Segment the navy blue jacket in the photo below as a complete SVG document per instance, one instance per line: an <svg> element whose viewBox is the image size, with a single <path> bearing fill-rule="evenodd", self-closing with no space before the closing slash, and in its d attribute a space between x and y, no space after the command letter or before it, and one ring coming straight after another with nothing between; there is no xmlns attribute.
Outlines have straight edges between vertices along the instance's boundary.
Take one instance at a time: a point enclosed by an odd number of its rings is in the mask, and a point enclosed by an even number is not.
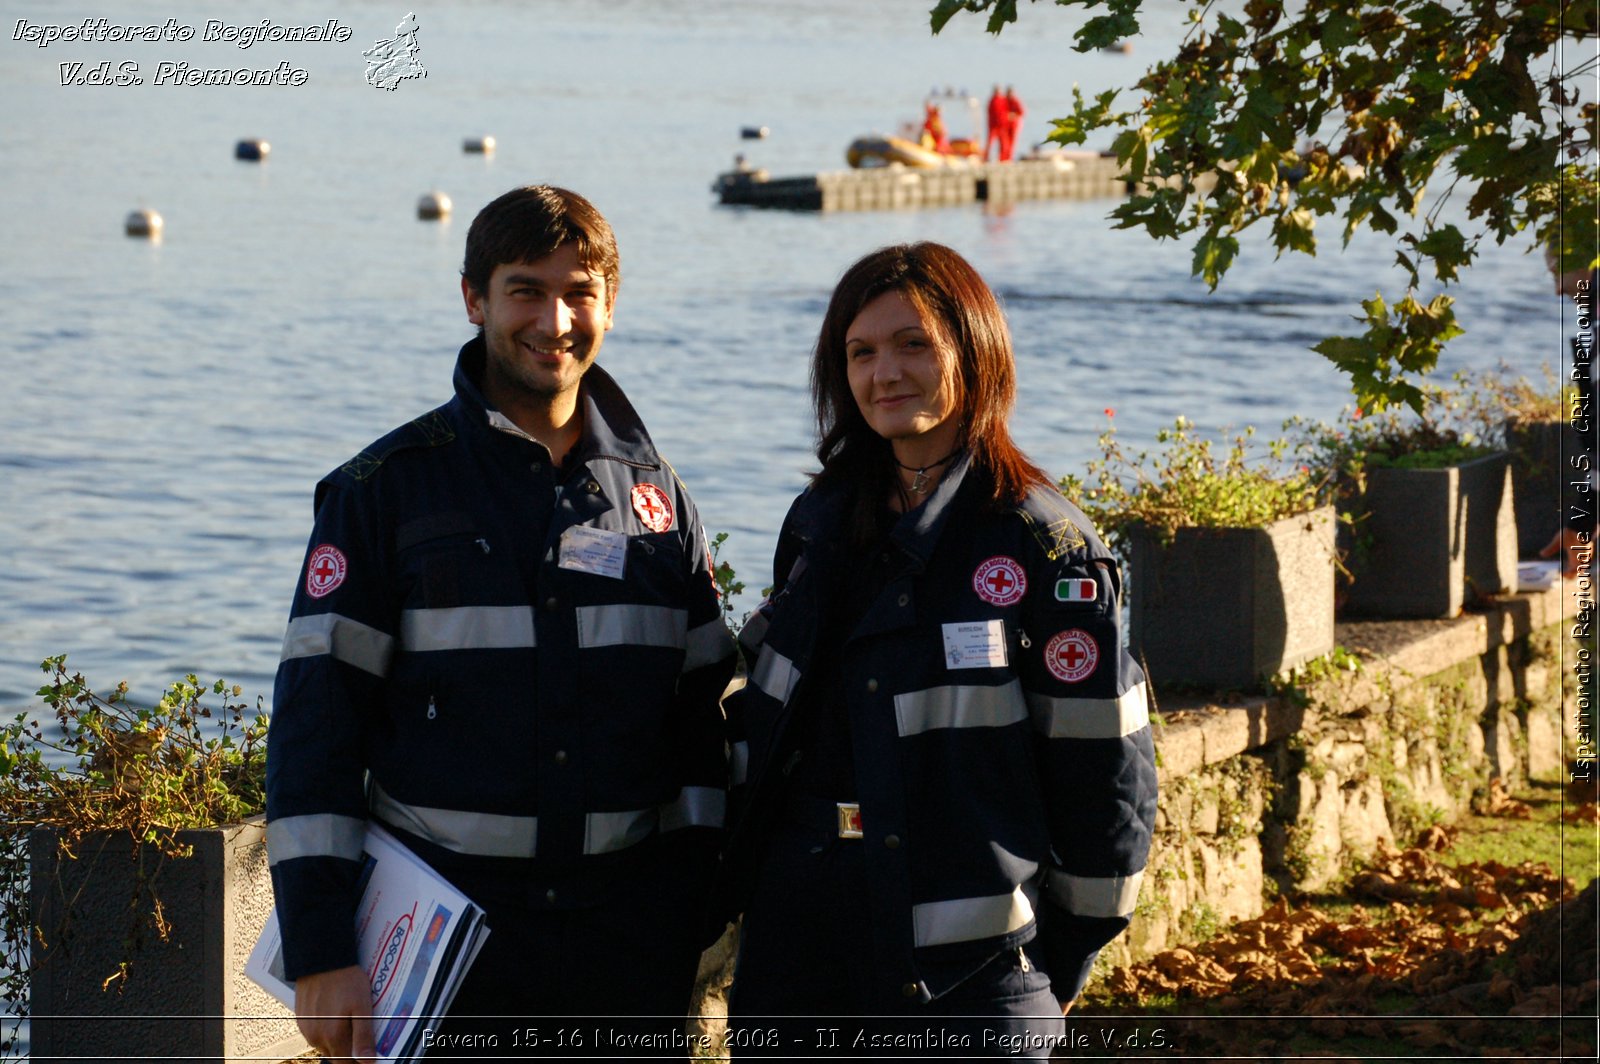
<svg viewBox="0 0 1600 1064"><path fill-rule="evenodd" d="M647 838L694 851L690 864L710 875L726 806L726 743L719 701L735 661L710 572L707 543L694 506L614 381L594 366L581 384L582 439L558 471L547 449L486 404L476 384L484 358L481 338L463 347L455 372L455 399L384 437L320 481L316 519L277 675L268 759L268 845L290 979L355 963L354 886L366 818L383 821L457 883L469 883L475 869L528 868L531 904L594 905L651 887L633 882L624 854Z"/></svg>
<svg viewBox="0 0 1600 1064"><path fill-rule="evenodd" d="M846 500L838 487L818 486L797 499L784 523L776 556L774 588L739 639L751 663L749 683L726 704L739 740L734 749L736 804L743 808L727 860L736 878L756 864L793 755L796 694L816 674L838 675L850 726L874 939L861 947L876 959L883 1001L938 997L999 952L1038 938L1058 998L1076 996L1100 947L1126 927L1135 906L1155 816L1156 777L1143 674L1122 647L1118 568L1084 516L1052 490L1037 488L1018 506L997 508L988 502L988 477L962 457L924 505L902 516L891 532L886 585L847 638L837 661L812 660L832 575L847 562Z"/></svg>

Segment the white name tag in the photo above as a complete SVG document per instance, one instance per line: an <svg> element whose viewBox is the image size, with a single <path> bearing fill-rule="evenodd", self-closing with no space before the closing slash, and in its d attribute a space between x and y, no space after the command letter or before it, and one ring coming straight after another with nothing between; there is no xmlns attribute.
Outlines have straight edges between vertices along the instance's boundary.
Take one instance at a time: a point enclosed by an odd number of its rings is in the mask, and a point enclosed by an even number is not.
<svg viewBox="0 0 1600 1064"><path fill-rule="evenodd" d="M990 621L943 624L942 630L947 669L1002 667L1007 665L1007 650L1003 620L995 619Z"/></svg>
<svg viewBox="0 0 1600 1064"><path fill-rule="evenodd" d="M563 533L560 541L558 563L560 568L620 579L624 574L628 536L621 532L608 531L585 526L574 526Z"/></svg>

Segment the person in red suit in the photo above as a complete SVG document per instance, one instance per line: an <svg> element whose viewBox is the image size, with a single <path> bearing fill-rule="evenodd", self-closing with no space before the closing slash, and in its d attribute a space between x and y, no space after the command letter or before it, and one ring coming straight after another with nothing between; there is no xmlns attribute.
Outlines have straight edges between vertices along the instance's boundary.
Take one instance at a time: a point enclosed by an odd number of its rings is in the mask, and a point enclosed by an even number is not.
<svg viewBox="0 0 1600 1064"><path fill-rule="evenodd" d="M922 130L922 145L926 148L944 154L949 152L950 146L947 131L939 106L935 103L929 102L926 106L926 115Z"/></svg>
<svg viewBox="0 0 1600 1064"><path fill-rule="evenodd" d="M1009 113L1004 95L999 85L995 84L987 106L987 135L984 152L984 161L989 162L991 150L997 143L1004 145L1004 131L1009 120Z"/></svg>
<svg viewBox="0 0 1600 1064"><path fill-rule="evenodd" d="M1005 95L1006 120L1003 127L1000 148L1000 161L1012 161L1016 142L1025 110L1013 87L1008 86Z"/></svg>

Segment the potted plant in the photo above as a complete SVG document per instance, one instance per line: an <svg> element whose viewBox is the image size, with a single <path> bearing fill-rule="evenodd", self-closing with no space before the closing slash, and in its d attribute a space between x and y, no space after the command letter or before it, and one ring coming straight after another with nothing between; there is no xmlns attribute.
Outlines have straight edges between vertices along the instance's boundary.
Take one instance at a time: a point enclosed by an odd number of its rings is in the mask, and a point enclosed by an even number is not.
<svg viewBox="0 0 1600 1064"><path fill-rule="evenodd" d="M1319 504L1319 486L1308 469L1284 469L1284 444L1273 443L1267 455L1252 460L1248 449L1255 430L1248 428L1219 456L1184 417L1156 435L1162 452L1126 454L1110 426L1099 438L1102 456L1088 464L1086 480L1071 475L1062 481L1062 492L1088 514L1129 567L1131 645L1155 680L1220 688L1246 686L1332 650L1335 524L1333 508Z"/></svg>
<svg viewBox="0 0 1600 1064"><path fill-rule="evenodd" d="M1583 449L1583 441L1568 419L1578 398L1576 386L1562 383L1547 365L1538 384L1523 376L1513 376L1512 368L1503 363L1496 369L1473 376L1457 375L1463 385L1469 410L1485 438L1498 442L1508 453L1512 478L1518 558L1534 558L1562 526L1561 487L1564 471L1571 472L1569 460Z"/></svg>
<svg viewBox="0 0 1600 1064"><path fill-rule="evenodd" d="M60 655L41 664L52 680L38 691L55 719L24 713L0 730L0 990L31 1021L30 1059L187 1058L284 1059L305 1050L291 1014L243 976L243 964L272 906L263 824L266 715L237 701L240 690L218 681L207 690L191 675L169 687L155 706L136 706L123 683L107 696L97 695ZM0 1057L9 1056L18 1039L20 1018L0 1035ZM216 713L202 701L208 694L224 696Z"/></svg>
<svg viewBox="0 0 1600 1064"><path fill-rule="evenodd" d="M1393 618L1446 618L1456 616L1467 602L1516 587L1516 546L1511 475L1507 453L1468 425L1473 413L1462 401L1462 393L1428 386L1422 415L1394 407L1372 416L1357 408L1336 426L1290 419L1298 437L1297 448L1308 468L1330 485L1341 515L1341 549L1349 583L1340 608L1349 614Z"/></svg>

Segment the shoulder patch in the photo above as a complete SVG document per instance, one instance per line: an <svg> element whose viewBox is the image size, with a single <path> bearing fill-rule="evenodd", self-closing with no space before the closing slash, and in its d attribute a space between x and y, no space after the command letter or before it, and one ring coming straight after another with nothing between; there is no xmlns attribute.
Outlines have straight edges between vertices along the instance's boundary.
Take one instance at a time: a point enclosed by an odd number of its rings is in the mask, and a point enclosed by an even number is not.
<svg viewBox="0 0 1600 1064"><path fill-rule="evenodd" d="M389 457L402 450L421 447L436 447L452 442L456 438L454 430L444 416L442 408L438 408L412 421L384 437L345 463L339 470L353 480L362 481L371 477Z"/></svg>
<svg viewBox="0 0 1600 1064"><path fill-rule="evenodd" d="M1039 544L1048 560L1055 561L1072 551L1081 549L1086 546L1086 540L1081 530L1069 518L1063 517L1047 523L1024 511L1020 512L1034 538Z"/></svg>

